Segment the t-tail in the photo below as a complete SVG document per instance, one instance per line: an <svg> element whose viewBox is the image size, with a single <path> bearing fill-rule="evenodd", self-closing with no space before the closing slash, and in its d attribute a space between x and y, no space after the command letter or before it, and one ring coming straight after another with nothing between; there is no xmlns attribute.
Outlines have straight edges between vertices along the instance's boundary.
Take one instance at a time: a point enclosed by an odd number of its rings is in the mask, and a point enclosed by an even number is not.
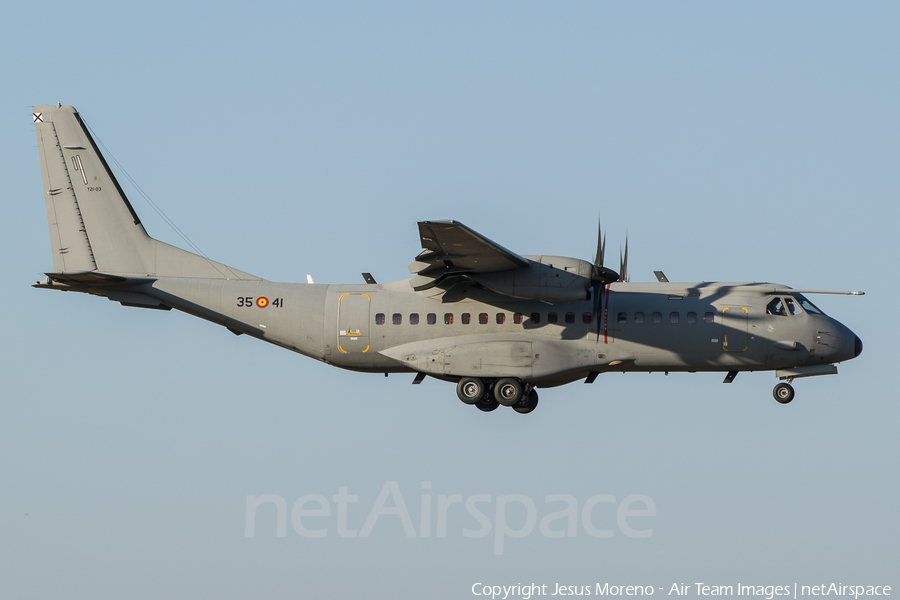
<svg viewBox="0 0 900 600"><path fill-rule="evenodd" d="M36 131L49 229L54 273L48 273L49 280L38 287L55 287L59 284L80 286L101 285L106 281L140 278L195 278L229 280L261 280L256 277L154 239L147 234L139 217L120 186L78 112L72 106L33 106L33 115Z"/></svg>

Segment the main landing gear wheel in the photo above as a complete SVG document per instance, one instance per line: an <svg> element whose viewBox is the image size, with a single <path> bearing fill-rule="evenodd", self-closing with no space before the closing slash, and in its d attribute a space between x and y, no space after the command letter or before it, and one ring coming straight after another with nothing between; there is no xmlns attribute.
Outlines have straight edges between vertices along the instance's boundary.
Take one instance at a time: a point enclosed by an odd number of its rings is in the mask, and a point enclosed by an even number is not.
<svg viewBox="0 0 900 600"><path fill-rule="evenodd" d="M460 380L457 386L457 393L460 400L464 403L470 405L476 404L484 398L486 389L484 384L479 378L473 378L467 377Z"/></svg>
<svg viewBox="0 0 900 600"><path fill-rule="evenodd" d="M538 406L538 395L535 389L532 389L527 396L525 396L517 403L511 407L518 413L523 414L527 414L533 411Z"/></svg>
<svg viewBox="0 0 900 600"><path fill-rule="evenodd" d="M489 394L485 394L485 396L481 400L474 404L478 409L484 412L489 412L495 410L500 405L498 401Z"/></svg>
<svg viewBox="0 0 900 600"><path fill-rule="evenodd" d="M773 394L774 398L781 404L789 404L793 399L795 394L792 386L786 383L779 383L774 387Z"/></svg>
<svg viewBox="0 0 900 600"><path fill-rule="evenodd" d="M521 400L523 391L521 383L518 380L510 378L505 378L498 381L493 388L493 394L499 403L504 406L513 406Z"/></svg>

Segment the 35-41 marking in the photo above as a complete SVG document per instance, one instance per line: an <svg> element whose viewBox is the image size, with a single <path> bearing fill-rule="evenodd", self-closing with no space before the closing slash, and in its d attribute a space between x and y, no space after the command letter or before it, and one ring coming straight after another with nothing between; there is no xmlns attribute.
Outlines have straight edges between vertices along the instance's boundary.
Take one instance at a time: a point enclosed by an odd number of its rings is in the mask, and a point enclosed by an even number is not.
<svg viewBox="0 0 900 600"><path fill-rule="evenodd" d="M251 296L237 297L236 307L250 307L255 306L261 308L265 308L269 306L282 308L284 304L283 298L278 298L270 299L264 296L262 296L255 298Z"/></svg>

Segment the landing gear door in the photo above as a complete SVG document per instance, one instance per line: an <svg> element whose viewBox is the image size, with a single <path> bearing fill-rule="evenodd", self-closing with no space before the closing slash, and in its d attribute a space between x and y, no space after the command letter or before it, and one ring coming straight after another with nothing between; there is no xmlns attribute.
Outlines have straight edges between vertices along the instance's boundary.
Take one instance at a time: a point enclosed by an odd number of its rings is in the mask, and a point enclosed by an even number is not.
<svg viewBox="0 0 900 600"><path fill-rule="evenodd" d="M748 308L740 306L722 308L722 328L723 350L727 352L744 352L748 350L749 342L749 312Z"/></svg>
<svg viewBox="0 0 900 600"><path fill-rule="evenodd" d="M340 352L345 354L358 353L366 353L369 349L369 333L370 319L369 315L371 300L369 294L359 293L347 293L340 296L338 311L338 345Z"/></svg>

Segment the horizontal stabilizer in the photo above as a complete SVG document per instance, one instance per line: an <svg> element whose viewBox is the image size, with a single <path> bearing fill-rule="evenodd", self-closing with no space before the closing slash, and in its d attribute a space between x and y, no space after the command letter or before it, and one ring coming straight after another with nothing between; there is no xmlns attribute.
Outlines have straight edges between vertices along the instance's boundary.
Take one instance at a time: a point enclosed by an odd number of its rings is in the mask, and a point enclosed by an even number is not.
<svg viewBox="0 0 900 600"><path fill-rule="evenodd" d="M52 281L69 285L73 285L97 287L108 287L126 283L134 283L134 279L125 277L93 271L89 272L51 273L45 273Z"/></svg>

